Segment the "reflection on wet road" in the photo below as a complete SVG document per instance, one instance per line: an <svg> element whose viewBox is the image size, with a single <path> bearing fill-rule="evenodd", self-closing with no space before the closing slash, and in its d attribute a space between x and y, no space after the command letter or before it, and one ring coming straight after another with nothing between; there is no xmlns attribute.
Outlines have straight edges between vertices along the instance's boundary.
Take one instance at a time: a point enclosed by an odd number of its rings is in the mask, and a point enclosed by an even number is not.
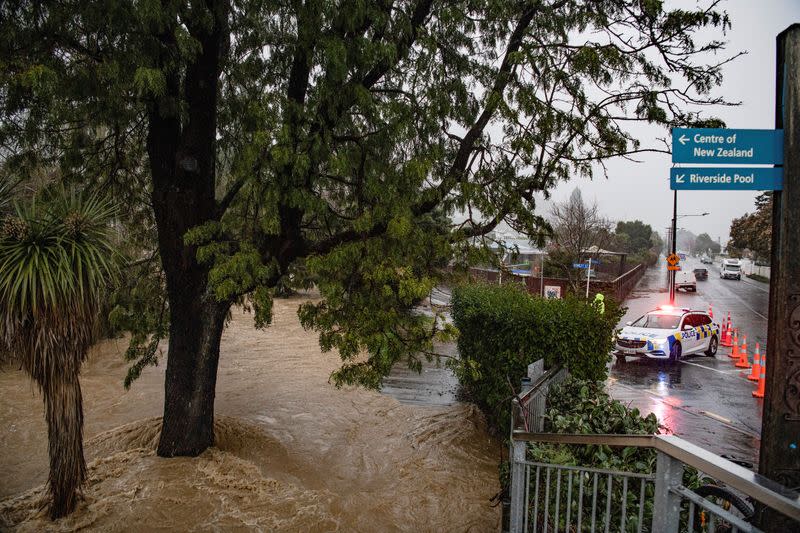
<svg viewBox="0 0 800 533"><path fill-rule="evenodd" d="M614 397L643 411L655 413L667 430L716 453L729 455L755 463L758 453L762 403L750 395L755 385L744 377L747 373L734 367L727 348L721 348L715 358L698 355L688 356L675 365L658 361L630 359L625 364L613 363L610 367L609 390ZM767 330L768 285L750 280L737 281L719 279L719 265L700 265L699 261L689 258L682 266L688 270L703 266L709 270L708 281L699 281L697 293L678 292L676 305L707 311L712 304L716 323L722 321L730 313L735 327L748 337L749 355L753 354L756 342L760 343L761 353L765 353ZM662 265L650 269L626 303L628 310L619 327L659 305L667 302L666 271Z"/></svg>
<svg viewBox="0 0 800 533"><path fill-rule="evenodd" d="M438 406L445 405L453 405L457 403L458 380L450 369L444 367L448 356L458 358L458 351L455 343L439 343L434 348L436 353L444 356L438 360L428 361L423 355L418 356L422 363L421 373L409 368L406 362L402 361L394 365L389 375L383 381L381 392L392 397L405 404ZM432 292L429 299L416 310L421 313L430 316L434 315L432 307L445 313L439 319L450 321L450 317L446 309L450 302L451 294L449 289L436 287Z"/></svg>

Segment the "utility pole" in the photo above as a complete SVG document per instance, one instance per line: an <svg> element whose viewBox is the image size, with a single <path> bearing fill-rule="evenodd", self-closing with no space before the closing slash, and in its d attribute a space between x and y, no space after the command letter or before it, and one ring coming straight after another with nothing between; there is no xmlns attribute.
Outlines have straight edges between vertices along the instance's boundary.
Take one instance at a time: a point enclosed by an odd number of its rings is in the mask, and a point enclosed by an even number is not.
<svg viewBox="0 0 800 533"><path fill-rule="evenodd" d="M677 211L677 190L674 190L673 207L673 214L671 230L671 254L676 254L676 233ZM676 270L670 270L668 275L669 285L669 304L675 306L675 288Z"/></svg>
<svg viewBox="0 0 800 533"><path fill-rule="evenodd" d="M776 87L775 128L784 130L784 169L783 190L773 191L773 215L769 317L768 326L766 385L762 422L759 473L790 488L800 486L800 268L800 174L800 24L794 24L777 36ZM796 525L777 513L766 511L758 516L759 527L773 533L793 530Z"/></svg>

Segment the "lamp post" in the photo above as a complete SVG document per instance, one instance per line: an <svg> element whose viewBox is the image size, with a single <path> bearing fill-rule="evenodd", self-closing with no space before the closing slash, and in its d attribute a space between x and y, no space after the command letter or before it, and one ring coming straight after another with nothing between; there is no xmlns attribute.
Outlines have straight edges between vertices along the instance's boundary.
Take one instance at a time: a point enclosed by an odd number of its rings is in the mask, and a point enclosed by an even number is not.
<svg viewBox="0 0 800 533"><path fill-rule="evenodd" d="M677 228L677 219L692 216L705 216L711 213L706 212L699 214L695 214L677 215L677 190L674 190L673 205L673 213L671 231L671 254L676 254ZM675 288L676 270L669 270L669 299L670 305L675 305Z"/></svg>

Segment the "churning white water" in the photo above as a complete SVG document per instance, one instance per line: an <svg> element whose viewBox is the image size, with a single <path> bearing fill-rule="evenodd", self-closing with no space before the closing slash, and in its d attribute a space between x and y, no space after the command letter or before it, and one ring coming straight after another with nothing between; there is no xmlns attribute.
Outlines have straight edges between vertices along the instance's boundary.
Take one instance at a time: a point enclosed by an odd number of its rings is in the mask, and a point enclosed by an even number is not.
<svg viewBox="0 0 800 533"><path fill-rule="evenodd" d="M160 459L155 455L163 398L164 359L158 368L149 368L127 393L121 385L127 367L121 356L127 344L124 340L102 341L93 349L81 375L85 406L86 455L90 470L84 501L76 514L54 523L48 520L40 504L47 473L47 445L41 398L21 371L5 367L0 375L0 528L26 531L87 529L109 531L168 529L197 530L333 531L496 531L500 509L491 507L489 500L498 490L497 471L499 444L488 436L479 413L471 405L427 406L401 404L389 396L357 388L334 389L327 379L340 362L336 353L321 354L315 333L303 331L295 312L307 296L275 301L273 326L262 332L253 328L251 316L237 309L223 337L216 401L216 445L197 458Z"/></svg>

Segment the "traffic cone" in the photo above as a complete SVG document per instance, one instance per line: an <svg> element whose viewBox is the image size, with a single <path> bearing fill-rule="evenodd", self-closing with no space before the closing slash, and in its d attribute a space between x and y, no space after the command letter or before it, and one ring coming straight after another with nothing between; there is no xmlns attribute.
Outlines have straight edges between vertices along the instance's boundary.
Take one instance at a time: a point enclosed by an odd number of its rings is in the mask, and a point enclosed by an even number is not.
<svg viewBox="0 0 800 533"><path fill-rule="evenodd" d="M747 379L753 381L759 381L761 369L761 361L760 348L759 343L756 343L756 348L754 356L754 363L750 375L747 376Z"/></svg>
<svg viewBox="0 0 800 533"><path fill-rule="evenodd" d="M727 334L727 325L725 321L723 320L721 329L720 338L720 346L725 346L725 342Z"/></svg>
<svg viewBox="0 0 800 533"><path fill-rule="evenodd" d="M732 347L733 344L732 339L732 328L730 312L728 312L727 323L724 330L722 337L721 345L725 347Z"/></svg>
<svg viewBox="0 0 800 533"><path fill-rule="evenodd" d="M712 319L714 318L712 304L709 304L709 307L708 314Z"/></svg>
<svg viewBox="0 0 800 533"><path fill-rule="evenodd" d="M728 356L734 359L738 359L739 357L738 338L738 329L734 331L733 348L731 354Z"/></svg>
<svg viewBox="0 0 800 533"><path fill-rule="evenodd" d="M764 398L765 390L765 375L766 361L766 357L762 358L762 359L757 390L752 392L752 396L758 398Z"/></svg>
<svg viewBox="0 0 800 533"><path fill-rule="evenodd" d="M742 348L740 351L740 359L736 362L735 367L740 368L750 368L750 364L748 360L747 351L747 345L746 334L743 338Z"/></svg>

